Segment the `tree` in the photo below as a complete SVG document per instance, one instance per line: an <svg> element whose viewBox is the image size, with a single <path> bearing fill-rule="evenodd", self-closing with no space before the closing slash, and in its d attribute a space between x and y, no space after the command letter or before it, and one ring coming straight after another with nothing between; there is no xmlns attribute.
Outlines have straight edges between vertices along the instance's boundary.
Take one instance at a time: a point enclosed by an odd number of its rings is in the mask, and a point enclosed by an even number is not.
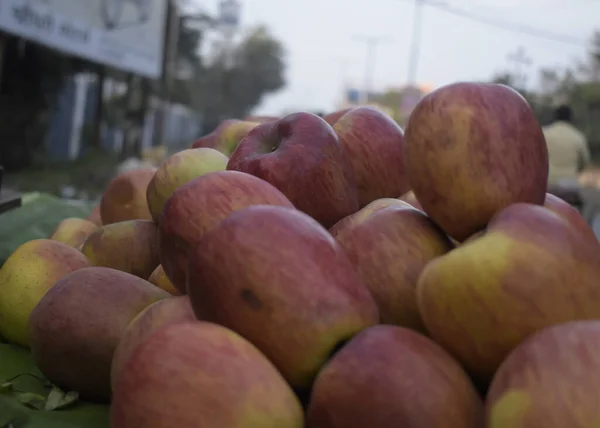
<svg viewBox="0 0 600 428"><path fill-rule="evenodd" d="M540 70L540 91L521 92L529 102L541 123L546 124L552 120L552 111L558 104L567 103L572 107L576 124L585 132L593 152L600 152L600 31L597 31L591 39L588 55L583 62L573 69L560 70L546 69ZM503 73L494 77L492 81L513 86L514 80L510 73Z"/></svg>
<svg viewBox="0 0 600 428"><path fill-rule="evenodd" d="M194 108L202 118L207 131L215 127L223 118L244 116L262 101L263 96L284 87L283 46L270 35L265 27L255 28L233 48L231 65L223 52L213 61L208 61L207 56L202 54L202 46L207 31L216 31L214 18L204 13L195 13L192 20L189 15L182 15L177 42L177 68L188 70L186 74L178 73L171 87L170 99ZM21 169L30 165L38 152L43 157L42 145L48 129L50 113L57 100L57 95L68 77L83 70L97 70L97 65L87 61L67 56L33 43L28 43L16 37L9 36L6 43L4 68L0 90L0 160L7 170ZM161 94L159 81L143 82L152 95ZM127 73L110 69L106 74L125 82ZM173 4L185 10L185 0L173 0ZM113 107L120 109L124 102L116 102Z"/></svg>
<svg viewBox="0 0 600 428"><path fill-rule="evenodd" d="M515 88L516 84L516 78L509 72L502 72L497 74L491 79L492 83L501 84L509 86Z"/></svg>
<svg viewBox="0 0 600 428"><path fill-rule="evenodd" d="M251 30L245 38L230 52L232 57L228 58L228 52L222 51L211 61L205 58L200 57L195 67L192 79L177 82L174 96L176 100L190 104L202 117L206 132L216 127L221 120L233 117L244 117L259 104L265 95L278 90L284 86L284 49L280 42L274 39L265 27L261 26Z"/></svg>
<svg viewBox="0 0 600 428"><path fill-rule="evenodd" d="M540 85L541 93L546 96L551 96L559 91L561 87L561 78L558 71L553 69L542 69L540 72Z"/></svg>
<svg viewBox="0 0 600 428"><path fill-rule="evenodd" d="M596 31L593 36L591 40L588 56L584 62L578 66L580 72L584 77L584 79L594 82L600 82L600 31Z"/></svg>

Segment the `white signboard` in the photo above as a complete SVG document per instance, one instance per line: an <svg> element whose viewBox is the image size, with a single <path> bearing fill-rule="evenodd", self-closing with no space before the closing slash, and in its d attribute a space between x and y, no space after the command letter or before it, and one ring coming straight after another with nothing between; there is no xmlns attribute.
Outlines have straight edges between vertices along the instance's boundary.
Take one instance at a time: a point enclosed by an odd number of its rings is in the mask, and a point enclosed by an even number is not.
<svg viewBox="0 0 600 428"><path fill-rule="evenodd" d="M69 54L152 78L159 78L162 70L163 40L165 29L165 18L167 10L167 0L0 0L0 29L16 35L65 52Z"/></svg>

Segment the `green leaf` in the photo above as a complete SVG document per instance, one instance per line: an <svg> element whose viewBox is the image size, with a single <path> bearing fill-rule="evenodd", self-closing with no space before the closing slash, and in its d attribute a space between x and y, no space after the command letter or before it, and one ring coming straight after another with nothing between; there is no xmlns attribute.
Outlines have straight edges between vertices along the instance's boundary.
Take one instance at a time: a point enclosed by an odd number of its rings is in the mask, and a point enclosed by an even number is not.
<svg viewBox="0 0 600 428"><path fill-rule="evenodd" d="M14 392L13 396L17 399L18 402L26 406L30 407L34 409L40 410L44 409L44 406L46 401L46 397L40 394L29 392Z"/></svg>
<svg viewBox="0 0 600 428"><path fill-rule="evenodd" d="M75 403L79 398L78 392L72 391L66 393L59 388L55 386L53 386L49 394L46 402L44 406L44 410L51 411L67 407Z"/></svg>
<svg viewBox="0 0 600 428"><path fill-rule="evenodd" d="M0 396L0 428L18 428L25 427L30 418L25 410L19 408L10 402L6 397Z"/></svg>
<svg viewBox="0 0 600 428"><path fill-rule="evenodd" d="M74 392L65 393L59 389L54 387L48 388L48 382L35 365L28 350L9 344L0 344L0 428L109 428L109 406L85 402L78 399L78 394ZM46 407L50 407L52 411L43 410Z"/></svg>

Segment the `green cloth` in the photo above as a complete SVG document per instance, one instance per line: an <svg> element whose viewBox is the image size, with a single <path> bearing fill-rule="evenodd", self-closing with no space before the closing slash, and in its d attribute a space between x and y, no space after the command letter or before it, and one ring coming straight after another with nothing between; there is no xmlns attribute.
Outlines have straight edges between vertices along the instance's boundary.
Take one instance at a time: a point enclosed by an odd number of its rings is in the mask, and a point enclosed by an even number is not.
<svg viewBox="0 0 600 428"><path fill-rule="evenodd" d="M50 235L61 220L70 217L86 218L92 210L94 204L88 203L81 205L70 203L48 194L32 193L23 195L23 206L0 215L0 266L18 246L33 239L46 238Z"/></svg>

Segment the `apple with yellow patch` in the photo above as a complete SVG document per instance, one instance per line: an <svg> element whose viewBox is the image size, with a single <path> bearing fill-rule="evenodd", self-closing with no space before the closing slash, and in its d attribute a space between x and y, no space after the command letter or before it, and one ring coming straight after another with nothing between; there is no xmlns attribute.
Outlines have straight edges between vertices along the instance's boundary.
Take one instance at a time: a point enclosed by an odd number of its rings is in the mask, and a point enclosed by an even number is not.
<svg viewBox="0 0 600 428"><path fill-rule="evenodd" d="M149 184L147 190L147 199L150 212L155 222L159 223L161 218L163 209L166 202L176 189L195 178L206 174L212 172L225 170L228 160L226 156L217 150L209 148L198 148L179 151L171 156L162 163L156 172Z"/></svg>
<svg viewBox="0 0 600 428"><path fill-rule="evenodd" d="M149 282L173 295L180 295L182 294L172 283L167 276L162 267L162 265L158 265L152 273L148 279Z"/></svg>
<svg viewBox="0 0 600 428"><path fill-rule="evenodd" d="M497 212L514 203L530 203L542 205L545 198L549 168L547 147L541 126L527 101L515 90L505 85L481 83L460 82L444 86L426 95L414 108L406 125L404 148L405 169L412 189L425 212L450 236L460 242L484 228Z"/></svg>
<svg viewBox="0 0 600 428"><path fill-rule="evenodd" d="M66 244L79 250L89 235L90 235L98 229L97 225L90 221L78 218L66 218L60 222L50 236L49 239L55 240Z"/></svg>
<svg viewBox="0 0 600 428"><path fill-rule="evenodd" d="M477 380L484 389L502 362L515 347L532 334L543 328L570 321L600 318L600 252L593 250L587 239L564 218L539 205L522 203L512 205L498 213L490 223L483 235L430 262L422 272L417 287L417 301L423 321L431 336L455 356Z"/></svg>
<svg viewBox="0 0 600 428"><path fill-rule="evenodd" d="M153 333L137 347L125 365L116 385L110 410L110 427L115 428L143 427L148 428L190 428L203 427L226 428L304 428L303 410L297 398L272 363L247 340L227 328L207 322L196 321L168 325Z"/></svg>
<svg viewBox="0 0 600 428"><path fill-rule="evenodd" d="M544 329L529 338L513 351L498 369L486 398L486 428L528 428L532 427L555 428L581 428L596 427L600 418L600 408L597 397L600 390L600 320L565 323Z"/></svg>
<svg viewBox="0 0 600 428"><path fill-rule="evenodd" d="M249 132L258 125L262 121L255 121L232 119L226 119L220 123L216 129L210 133L196 140L191 146L192 149L199 148L211 148L219 151L229 157L234 151L242 139L246 137Z"/></svg>
<svg viewBox="0 0 600 428"><path fill-rule="evenodd" d="M99 228L87 238L81 249L82 253L86 255L94 266L108 267L132 274L146 280L160 263L159 254L158 227L153 221L145 220L130 220L103 226Z"/></svg>
<svg viewBox="0 0 600 428"><path fill-rule="evenodd" d="M11 342L27 348L30 344L29 321L32 311L46 294L61 278L74 271L90 266L90 261L78 250L61 242L48 239L40 239L27 242L18 247L5 262L0 271L0 336Z"/></svg>

